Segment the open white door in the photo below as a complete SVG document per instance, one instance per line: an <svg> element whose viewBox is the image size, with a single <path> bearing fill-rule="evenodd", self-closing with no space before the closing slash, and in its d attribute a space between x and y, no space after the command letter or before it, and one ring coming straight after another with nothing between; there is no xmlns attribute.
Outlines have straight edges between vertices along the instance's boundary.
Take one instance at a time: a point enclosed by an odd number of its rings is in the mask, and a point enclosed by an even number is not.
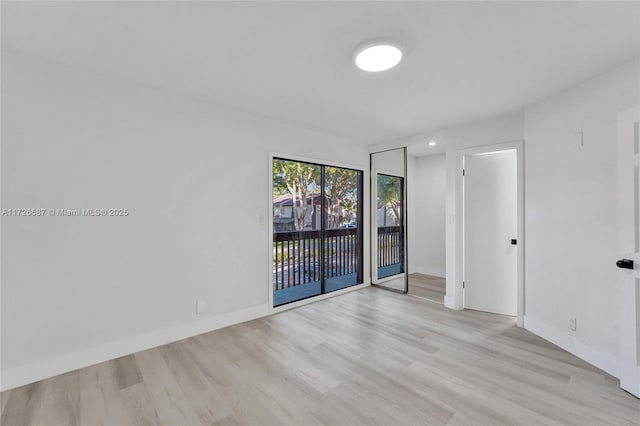
<svg viewBox="0 0 640 426"><path fill-rule="evenodd" d="M465 308L507 315L516 316L518 299L518 253L517 249L518 213L518 189L517 150L511 149L502 151L477 153L464 156L463 199L463 259L464 304Z"/></svg>
<svg viewBox="0 0 640 426"><path fill-rule="evenodd" d="M636 396L640 397L640 244L640 132L639 128L640 116L640 106L619 113L618 132L618 145L619 195L618 199L619 217L619 248L621 259L616 263L620 270L620 379L621 387Z"/></svg>

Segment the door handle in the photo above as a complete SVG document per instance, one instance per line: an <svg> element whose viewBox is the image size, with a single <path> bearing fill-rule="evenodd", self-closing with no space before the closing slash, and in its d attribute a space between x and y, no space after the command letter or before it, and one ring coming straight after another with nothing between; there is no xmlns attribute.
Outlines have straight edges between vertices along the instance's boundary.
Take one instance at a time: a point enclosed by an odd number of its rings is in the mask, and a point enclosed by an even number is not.
<svg viewBox="0 0 640 426"><path fill-rule="evenodd" d="M634 268L634 261L630 259L621 259L616 262L617 267L623 269L629 269L633 270Z"/></svg>

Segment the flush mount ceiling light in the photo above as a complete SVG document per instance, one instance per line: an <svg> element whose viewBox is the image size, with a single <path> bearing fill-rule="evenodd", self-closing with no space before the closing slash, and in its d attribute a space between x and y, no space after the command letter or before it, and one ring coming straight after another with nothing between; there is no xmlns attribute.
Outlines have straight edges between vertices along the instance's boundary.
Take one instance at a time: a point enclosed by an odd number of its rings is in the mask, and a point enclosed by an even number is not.
<svg viewBox="0 0 640 426"><path fill-rule="evenodd" d="M355 57L355 65L362 70L369 72L378 72L387 70L397 65L402 60L402 51L397 47L388 43L380 43L376 44L370 44L358 50Z"/></svg>
<svg viewBox="0 0 640 426"><path fill-rule="evenodd" d="M432 147L437 145L438 144L434 141L431 141L427 144Z"/></svg>

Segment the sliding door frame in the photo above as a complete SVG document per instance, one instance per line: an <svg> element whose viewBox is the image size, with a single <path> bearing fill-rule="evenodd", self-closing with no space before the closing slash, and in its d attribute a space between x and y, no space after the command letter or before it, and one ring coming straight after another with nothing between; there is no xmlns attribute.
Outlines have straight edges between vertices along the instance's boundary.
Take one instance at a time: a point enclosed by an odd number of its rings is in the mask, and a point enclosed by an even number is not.
<svg viewBox="0 0 640 426"><path fill-rule="evenodd" d="M407 197L408 193L407 189L408 185L407 178L408 171L407 162L407 147L398 147L369 153L370 201L369 205L370 225L370 244L369 249L371 285L386 290L403 294L407 294L409 286L408 255L408 226ZM374 203L377 203L377 178L378 174L391 176L402 177L403 181L402 226L403 230L404 270L404 290L394 289L383 285L385 282L394 280L399 275L387 277L380 279L377 278L377 256L374 258L374 252L373 245L377 244L377 216L374 217L373 212ZM397 176L397 174L380 169L373 169L373 155L403 149L404 159L403 172L404 176ZM372 232L375 226L376 231Z"/></svg>
<svg viewBox="0 0 640 426"><path fill-rule="evenodd" d="M367 227L369 220L369 213L365 211L365 197L368 192L369 188L365 188L365 175L367 171L366 167L354 165L276 152L268 152L268 187L267 214L259 216L259 221L262 225L264 216L268 218L268 284L269 314L281 312L321 300L361 289L370 286L370 280L364 274L365 263L365 247L367 243L363 230ZM321 166L342 168L360 172L358 201L361 217L362 226L359 227L357 237L362 246L361 253L358 260L359 276L363 282L352 286L288 303L274 307L273 259L273 163L274 159L280 159L307 163ZM321 236L324 240L323 230L327 227L322 217ZM324 241L321 245L321 255L324 256ZM324 279L321 280L322 290L324 290ZM324 185L324 175L322 177L320 185ZM322 278L324 278L324 266L321 270ZM322 212L326 201L322 200ZM324 167L321 167L321 173L324 174Z"/></svg>

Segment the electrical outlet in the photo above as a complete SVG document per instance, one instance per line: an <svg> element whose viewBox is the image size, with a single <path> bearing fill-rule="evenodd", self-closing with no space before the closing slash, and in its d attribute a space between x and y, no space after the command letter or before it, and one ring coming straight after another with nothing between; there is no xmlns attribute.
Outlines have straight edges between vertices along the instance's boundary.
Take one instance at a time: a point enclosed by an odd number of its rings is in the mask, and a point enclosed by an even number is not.
<svg viewBox="0 0 640 426"><path fill-rule="evenodd" d="M569 321L569 329L573 331L576 331L576 318L570 318Z"/></svg>
<svg viewBox="0 0 640 426"><path fill-rule="evenodd" d="M196 314L202 314L206 312L207 308L206 302L201 300L200 300L196 302Z"/></svg>

